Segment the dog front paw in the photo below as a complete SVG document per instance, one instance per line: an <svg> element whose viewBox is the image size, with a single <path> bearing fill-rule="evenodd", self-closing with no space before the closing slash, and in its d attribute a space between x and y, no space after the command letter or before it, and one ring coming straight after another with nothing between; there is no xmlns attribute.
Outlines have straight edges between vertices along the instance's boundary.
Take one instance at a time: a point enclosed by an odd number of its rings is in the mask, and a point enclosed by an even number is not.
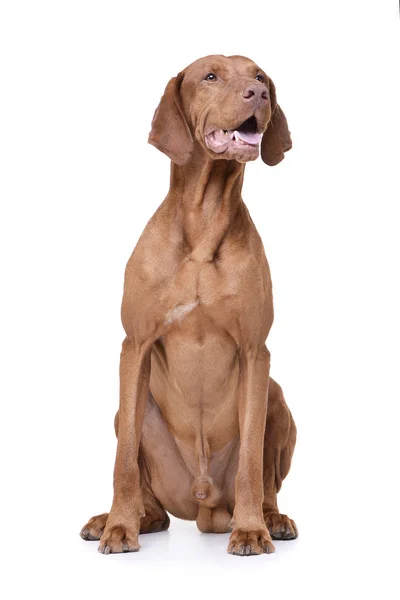
<svg viewBox="0 0 400 600"><path fill-rule="evenodd" d="M275 550L271 537L267 529L253 530L249 531L241 529L234 529L230 537L227 551L231 554L241 556L259 555L265 553L269 554L274 552Z"/></svg>
<svg viewBox="0 0 400 600"><path fill-rule="evenodd" d="M120 524L109 526L107 522L106 527L102 536L101 535L100 544L98 550L101 553L105 554L131 552L137 552L140 548L138 540L138 535L139 531L134 527L130 527Z"/></svg>

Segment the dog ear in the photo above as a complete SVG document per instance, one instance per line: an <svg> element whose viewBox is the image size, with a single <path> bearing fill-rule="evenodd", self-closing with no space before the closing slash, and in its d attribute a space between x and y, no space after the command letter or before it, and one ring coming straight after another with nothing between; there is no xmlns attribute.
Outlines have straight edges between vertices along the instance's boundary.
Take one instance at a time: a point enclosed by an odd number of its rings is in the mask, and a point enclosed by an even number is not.
<svg viewBox="0 0 400 600"><path fill-rule="evenodd" d="M154 114L151 131L149 135L148 142L164 153L175 163L179 165L184 165L190 161L193 151L193 140L190 130L183 113L180 96L180 88L184 73L180 73L170 80L167 86L159 104Z"/></svg>
<svg viewBox="0 0 400 600"><path fill-rule="evenodd" d="M271 117L266 130L263 135L261 143L261 156L263 161L270 166L275 166L284 159L284 153L292 148L292 141L285 114L277 103L275 86L271 79L268 78L271 106Z"/></svg>

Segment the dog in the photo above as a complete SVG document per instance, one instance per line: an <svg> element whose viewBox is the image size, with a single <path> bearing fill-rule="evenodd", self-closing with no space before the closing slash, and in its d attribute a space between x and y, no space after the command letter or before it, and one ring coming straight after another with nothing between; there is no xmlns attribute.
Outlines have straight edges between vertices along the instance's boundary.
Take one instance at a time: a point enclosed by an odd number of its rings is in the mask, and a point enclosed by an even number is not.
<svg viewBox="0 0 400 600"><path fill-rule="evenodd" d="M139 551L138 534L167 530L170 524L168 513L182 519L195 520L200 532L231 532L227 552L241 556L274 552L273 539L288 540L298 537L296 523L278 510L277 493L289 471L296 440L296 427L279 385L270 376L270 354L265 343L273 321L272 283L261 239L241 198L245 164L259 157L270 167L279 163L292 145L286 117L276 99L275 85L265 72L247 57L214 55L197 60L169 81L152 121L149 143L171 158L170 191L145 228L126 266L121 315L126 335L120 356L120 405L114 421L118 441L114 473L114 496L110 512L91 518L80 533L84 540L100 540L99 551L104 554Z"/></svg>

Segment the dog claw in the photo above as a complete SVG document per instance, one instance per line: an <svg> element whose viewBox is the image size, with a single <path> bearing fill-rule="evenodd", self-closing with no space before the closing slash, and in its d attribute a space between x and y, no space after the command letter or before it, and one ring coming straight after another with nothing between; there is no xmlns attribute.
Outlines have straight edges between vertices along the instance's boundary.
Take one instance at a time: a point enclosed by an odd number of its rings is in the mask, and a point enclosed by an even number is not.
<svg viewBox="0 0 400 600"><path fill-rule="evenodd" d="M281 527L271 532L273 539L280 540L286 539L286 534L288 530L287 525L285 528L285 525L282 525Z"/></svg>
<svg viewBox="0 0 400 600"><path fill-rule="evenodd" d="M97 537L91 533L90 532L88 529L85 529L80 532L80 537L86 541L98 541L99 539L99 537Z"/></svg>
<svg viewBox="0 0 400 600"><path fill-rule="evenodd" d="M81 536L81 538L87 542L94 542L100 539L94 535L91 534L89 530L90 529L82 529L82 530L79 535Z"/></svg>
<svg viewBox="0 0 400 600"><path fill-rule="evenodd" d="M296 534L293 528L292 528L287 525L285 529L285 535L284 539L289 540L294 539L296 538Z"/></svg>

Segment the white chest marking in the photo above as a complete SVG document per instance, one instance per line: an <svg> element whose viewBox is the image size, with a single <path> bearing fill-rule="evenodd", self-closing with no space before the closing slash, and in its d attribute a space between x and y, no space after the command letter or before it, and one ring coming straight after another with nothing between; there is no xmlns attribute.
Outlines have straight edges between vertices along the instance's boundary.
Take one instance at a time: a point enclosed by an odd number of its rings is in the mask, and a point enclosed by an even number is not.
<svg viewBox="0 0 400 600"><path fill-rule="evenodd" d="M185 315L195 308L199 303L198 299L197 301L178 305L172 309L167 312L164 319L164 324L169 325L175 322L181 322Z"/></svg>

